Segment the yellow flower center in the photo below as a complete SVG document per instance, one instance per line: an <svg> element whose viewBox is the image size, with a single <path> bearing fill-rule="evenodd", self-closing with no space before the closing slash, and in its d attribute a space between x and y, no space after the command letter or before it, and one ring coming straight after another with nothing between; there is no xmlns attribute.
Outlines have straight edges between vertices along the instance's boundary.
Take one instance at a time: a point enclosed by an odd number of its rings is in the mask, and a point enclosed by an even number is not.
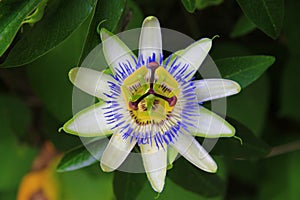
<svg viewBox="0 0 300 200"><path fill-rule="evenodd" d="M169 74L169 72L155 62L148 63L148 67L144 66L141 67L128 77L125 80L121 88L122 94L125 100L126 104L131 116L137 124L142 125L146 125L152 123L160 123L169 118L172 111L177 102L177 98L180 92L177 81Z"/></svg>

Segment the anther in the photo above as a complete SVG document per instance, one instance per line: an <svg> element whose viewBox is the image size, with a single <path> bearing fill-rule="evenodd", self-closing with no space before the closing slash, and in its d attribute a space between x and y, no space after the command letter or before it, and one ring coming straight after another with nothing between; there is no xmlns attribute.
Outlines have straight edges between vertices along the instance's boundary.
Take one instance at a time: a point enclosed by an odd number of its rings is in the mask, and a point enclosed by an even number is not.
<svg viewBox="0 0 300 200"><path fill-rule="evenodd" d="M138 106L136 102L129 102L129 108L133 109L134 110L138 110Z"/></svg>
<svg viewBox="0 0 300 200"><path fill-rule="evenodd" d="M177 98L178 97L174 96L172 97L167 100L169 104L169 106L173 107L174 106L175 106L177 102Z"/></svg>

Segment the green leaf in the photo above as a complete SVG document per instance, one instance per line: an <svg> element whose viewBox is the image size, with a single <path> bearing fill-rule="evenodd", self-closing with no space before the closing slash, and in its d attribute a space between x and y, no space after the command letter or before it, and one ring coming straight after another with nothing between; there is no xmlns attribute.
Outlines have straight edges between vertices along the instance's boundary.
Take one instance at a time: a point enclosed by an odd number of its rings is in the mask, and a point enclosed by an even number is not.
<svg viewBox="0 0 300 200"><path fill-rule="evenodd" d="M240 84L242 88L244 88L259 78L263 73L268 68L274 63L275 59L274 57L270 56L264 56L258 55L260 56L250 56L236 57L228 58L217 60L215 62L219 69L223 78L228 79L234 80Z"/></svg>
<svg viewBox="0 0 300 200"><path fill-rule="evenodd" d="M232 160L234 159L228 160L228 158L226 163L229 169L231 178L239 180L241 182L243 182L252 185L256 185L258 181L257 177L260 176L260 171L261 166L260 164L261 160Z"/></svg>
<svg viewBox="0 0 300 200"><path fill-rule="evenodd" d="M235 25L230 35L230 37L234 38L242 36L247 34L251 32L256 28L255 24L254 24L244 15L242 15L238 20Z"/></svg>
<svg viewBox="0 0 300 200"><path fill-rule="evenodd" d="M246 0L237 0L237 1L244 13L255 25L269 36L275 39L279 36L282 27L284 15L284 0L250 0L252 1Z"/></svg>
<svg viewBox="0 0 300 200"><path fill-rule="evenodd" d="M8 56L3 65L7 67L8 66L18 66L26 64L31 62L45 54L57 46L73 33L87 18L92 11L96 3L96 0L92 0L80 1L82 0L64 1L55 0L48 2L43 19L37 23L31 28L27 31L22 34L20 40L16 44L11 50Z"/></svg>
<svg viewBox="0 0 300 200"><path fill-rule="evenodd" d="M238 139L233 137L229 138L219 138L211 153L216 155L220 155L228 157L230 157L238 159L251 159L260 158L266 156L270 151L270 147L264 142L260 139L255 136L252 131L240 123L235 120L231 119L227 119L228 122L235 127L236 131L236 132L235 136L240 137L242 141ZM208 140L210 139L205 139ZM205 143L204 146L205 148Z"/></svg>
<svg viewBox="0 0 300 200"><path fill-rule="evenodd" d="M243 45L239 42L229 41L231 42L225 41L217 45L211 50L210 55L213 59L215 61L221 59L232 57L238 57L251 55L251 51L245 46Z"/></svg>
<svg viewBox="0 0 300 200"><path fill-rule="evenodd" d="M128 30L136 28L140 28L142 24L144 17L143 13L139 6L136 4L134 0L128 0L126 6L126 10L124 11L125 15L124 20L123 18L122 30L124 29Z"/></svg>
<svg viewBox="0 0 300 200"><path fill-rule="evenodd" d="M146 181L146 175L142 173L132 173L117 171L115 172L114 173L114 178L113 182L114 192L117 199L124 200L129 200L136 199L139 194L143 188L144 185Z"/></svg>
<svg viewBox="0 0 300 200"><path fill-rule="evenodd" d="M34 9L41 1L42 0L3 0L0 4L0 56L2 55L9 46L13 40L18 30L21 26L23 21Z"/></svg>
<svg viewBox="0 0 300 200"><path fill-rule="evenodd" d="M183 188L187 190L202 195L200 196L209 197L213 197L223 195L223 194L225 190L225 185L221 178L218 175L205 172L197 168L191 164L183 158L179 158L181 159L176 160L173 165L174 165L172 169L168 171L168 177L175 183Z"/></svg>
<svg viewBox="0 0 300 200"><path fill-rule="evenodd" d="M193 13L195 11L196 7L196 0L181 0L181 1L185 8L188 12Z"/></svg>
<svg viewBox="0 0 300 200"><path fill-rule="evenodd" d="M103 0L99 6L97 8L96 13L94 19L96 20L98 17L98 30L100 30L102 28L107 28L105 29L112 31L110 32L114 32L118 30L118 24L124 11L126 3L126 0Z"/></svg>
<svg viewBox="0 0 300 200"><path fill-rule="evenodd" d="M220 4L224 1L222 0L196 0L196 8L202 10L200 9L204 9L210 6L215 6Z"/></svg>
<svg viewBox="0 0 300 200"><path fill-rule="evenodd" d="M227 116L237 119L246 126L254 132L257 136L261 134L264 128L267 117L267 112L269 107L268 105L270 98L270 86L268 77L265 74L251 85L244 89L237 95L227 98Z"/></svg>
<svg viewBox="0 0 300 200"><path fill-rule="evenodd" d="M72 92L73 86L68 78L68 73L71 68L77 65L83 43L83 39L86 33L88 24L84 23L81 27L74 32L71 36L60 45L52 51L33 62L34 63L29 64L27 70L30 82L36 94L40 97L43 102L46 109L62 123L69 119L72 115Z"/></svg>
<svg viewBox="0 0 300 200"><path fill-rule="evenodd" d="M85 167L89 166L97 162L99 162L101 156L105 148L107 143L103 140L100 140L87 144L87 147L82 145L79 146L65 153L58 166L57 167L57 171L59 172L63 172L76 170ZM93 152L94 155L91 154L90 151Z"/></svg>
<svg viewBox="0 0 300 200"><path fill-rule="evenodd" d="M116 31L119 22L123 13L125 6L125 0L102 0L97 3L95 10L95 12L88 30L81 56L79 65L83 61L88 54L92 50L98 45L100 44L101 40L100 41L100 36L97 32L97 28L99 31L102 27L107 29L111 31L112 32Z"/></svg>

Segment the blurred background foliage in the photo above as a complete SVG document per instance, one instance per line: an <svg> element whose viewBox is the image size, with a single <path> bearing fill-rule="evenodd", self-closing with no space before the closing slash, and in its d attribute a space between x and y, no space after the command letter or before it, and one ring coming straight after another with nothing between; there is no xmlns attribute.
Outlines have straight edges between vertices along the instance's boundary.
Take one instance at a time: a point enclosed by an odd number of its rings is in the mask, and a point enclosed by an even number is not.
<svg viewBox="0 0 300 200"><path fill-rule="evenodd" d="M300 199L299 181L300 177L300 85L298 81L300 70L297 60L300 55L300 28L298 24L300 17L300 0L166 0L162 1L142 0L1 0L0 6L0 157L2 161L0 167L0 199L37 199L44 195L51 199L155 199L289 199L294 200ZM176 30L195 38L219 36L215 41L210 55L218 65L223 76L238 81L243 87L242 93L228 99L228 120L234 124L237 129L237 135L243 139L243 145L237 140L232 138L219 141L212 153L219 166L217 175L209 174L195 168L183 159L176 160L173 168L168 171L165 188L158 198L146 180L146 174L129 174L121 172L102 173L97 161L82 147L73 148L81 144L79 138L58 132L59 127L72 116L72 85L68 79L68 72L72 67L79 66L85 56L101 41L96 29L104 27L115 33L126 30L140 27L143 19L150 14L158 17L162 27ZM270 55L265 57L255 55ZM65 151L63 159L59 161Z"/></svg>

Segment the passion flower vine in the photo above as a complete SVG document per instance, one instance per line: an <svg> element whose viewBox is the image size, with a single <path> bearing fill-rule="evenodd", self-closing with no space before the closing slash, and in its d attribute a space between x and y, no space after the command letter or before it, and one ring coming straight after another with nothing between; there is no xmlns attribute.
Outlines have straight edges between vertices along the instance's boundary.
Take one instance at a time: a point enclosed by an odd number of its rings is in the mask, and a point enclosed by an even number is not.
<svg viewBox="0 0 300 200"><path fill-rule="evenodd" d="M172 163L178 152L194 165L205 171L213 173L217 171L217 165L207 152L196 140L193 136L200 136L209 138L230 137L235 134L235 129L221 117L201 106L203 102L235 94L240 91L240 86L234 81L223 79L211 79L195 80L194 75L208 54L212 44L212 40L207 38L202 39L164 59L162 50L161 31L158 19L152 16L145 19L142 26L140 37L138 58L134 55L126 45L116 36L104 29L100 31L105 59L112 73L101 72L86 68L73 68L69 74L71 82L80 89L102 100L98 103L79 112L62 127L65 132L85 137L106 136L112 134L109 142L101 157L101 167L103 171L109 172L118 168L124 161L135 146L139 146L148 179L153 189L159 193L163 190L168 163Z"/></svg>

